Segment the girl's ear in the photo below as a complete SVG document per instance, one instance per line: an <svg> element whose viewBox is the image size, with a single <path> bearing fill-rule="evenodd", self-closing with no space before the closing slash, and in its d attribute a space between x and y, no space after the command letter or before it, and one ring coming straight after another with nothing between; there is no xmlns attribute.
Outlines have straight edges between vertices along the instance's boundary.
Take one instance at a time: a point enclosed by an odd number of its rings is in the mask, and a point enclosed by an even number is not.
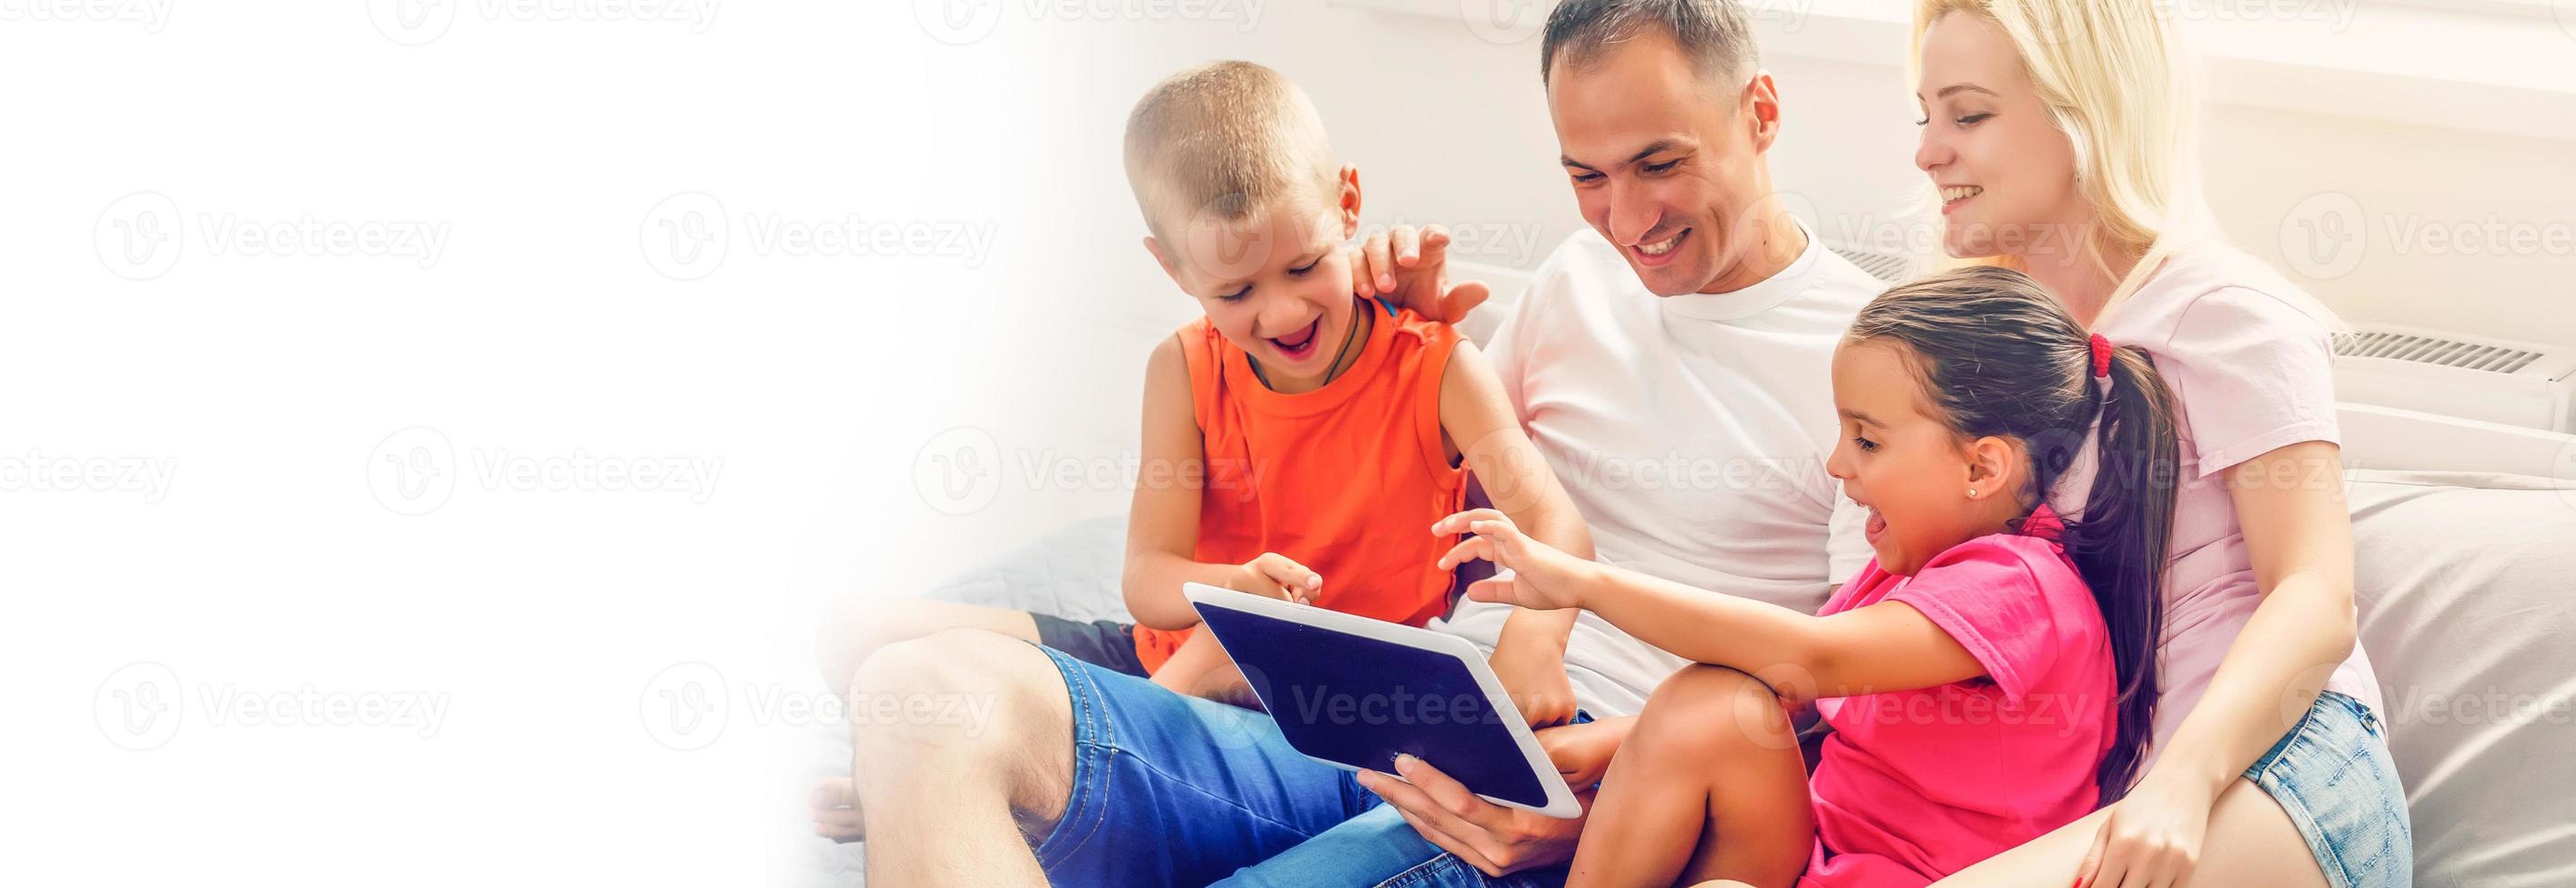
<svg viewBox="0 0 2576 888"><path fill-rule="evenodd" d="M1985 499L2000 494L2014 494L2018 491L2012 486L2018 481L2014 468L2019 462L2019 449L2010 439L1994 436L1987 436L1970 443L1966 449L1969 489L1977 491L1977 499Z"/></svg>

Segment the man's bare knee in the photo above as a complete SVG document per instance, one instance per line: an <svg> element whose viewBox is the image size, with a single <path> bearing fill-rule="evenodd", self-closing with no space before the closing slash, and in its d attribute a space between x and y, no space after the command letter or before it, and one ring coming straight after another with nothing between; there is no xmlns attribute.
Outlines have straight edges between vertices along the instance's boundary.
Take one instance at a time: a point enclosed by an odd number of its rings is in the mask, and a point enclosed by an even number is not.
<svg viewBox="0 0 2576 888"><path fill-rule="evenodd" d="M982 630L950 630L887 645L858 667L851 685L851 717L861 772L893 773L934 756L947 768L962 761L1005 782L1016 809L1051 819L1062 811L1072 780L1072 716L1069 696L1060 674L1047 654L1022 641Z"/></svg>
<svg viewBox="0 0 2576 888"><path fill-rule="evenodd" d="M835 693L848 693L857 668L890 641L882 632L885 619L881 603L850 595L835 603L823 616L815 641L817 666L826 685Z"/></svg>
<svg viewBox="0 0 2576 888"><path fill-rule="evenodd" d="M826 685L838 693L846 693L858 667L885 647L903 641L922 638L950 629L982 629L1016 638L1036 638L1036 627L1030 615L1020 611L921 599L888 601L849 596L827 611L817 637L817 661Z"/></svg>

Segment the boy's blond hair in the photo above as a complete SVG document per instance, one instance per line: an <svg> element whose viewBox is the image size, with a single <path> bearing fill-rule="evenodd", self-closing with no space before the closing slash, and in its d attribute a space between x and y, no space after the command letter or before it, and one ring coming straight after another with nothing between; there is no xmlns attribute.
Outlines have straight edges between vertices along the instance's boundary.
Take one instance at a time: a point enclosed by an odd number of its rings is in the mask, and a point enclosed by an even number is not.
<svg viewBox="0 0 2576 888"><path fill-rule="evenodd" d="M1169 76L1150 89L1130 113L1124 136L1124 166L1140 207L1155 237L1167 240L1196 214L1212 214L1214 221L1233 223L1273 208L1281 197L1306 192L1327 200L1334 192L1336 165L1318 113L1302 89L1271 68L1245 61L1219 61L1189 68Z"/></svg>

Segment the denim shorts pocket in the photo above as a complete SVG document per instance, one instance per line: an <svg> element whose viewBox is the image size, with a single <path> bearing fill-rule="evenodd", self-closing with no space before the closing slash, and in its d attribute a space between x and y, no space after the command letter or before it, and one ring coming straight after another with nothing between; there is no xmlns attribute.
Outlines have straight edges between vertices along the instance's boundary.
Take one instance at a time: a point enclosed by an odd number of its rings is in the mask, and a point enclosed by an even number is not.
<svg viewBox="0 0 2576 888"><path fill-rule="evenodd" d="M2412 884L2411 825L2403 792L2377 717L2366 705L2338 692L2321 693L2302 721L2244 773L2278 802L2308 846L2333 888L2406 888Z"/></svg>

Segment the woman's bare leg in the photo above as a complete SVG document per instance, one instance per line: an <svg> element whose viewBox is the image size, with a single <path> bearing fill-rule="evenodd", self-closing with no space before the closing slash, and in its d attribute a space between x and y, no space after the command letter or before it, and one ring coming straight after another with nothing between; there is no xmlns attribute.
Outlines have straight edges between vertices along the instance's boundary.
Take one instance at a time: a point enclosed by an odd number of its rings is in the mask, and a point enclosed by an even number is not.
<svg viewBox="0 0 2576 888"><path fill-rule="evenodd" d="M2184 887L2256 885L2285 888L2324 888L2328 884L2302 837L2282 807L2258 785L2240 778L2221 794L2211 814L2199 862L2182 883ZM1937 883L1945 888L2071 884L2110 810L2105 809L1994 857Z"/></svg>
<svg viewBox="0 0 2576 888"><path fill-rule="evenodd" d="M1613 760L1577 850L1568 885L1663 885L1723 877L1761 886L1786 886L1802 872L1813 842L1814 828L1803 760L1788 719L1770 688L1740 672L1720 667L1691 666L1666 679L1649 700L1638 723Z"/></svg>

